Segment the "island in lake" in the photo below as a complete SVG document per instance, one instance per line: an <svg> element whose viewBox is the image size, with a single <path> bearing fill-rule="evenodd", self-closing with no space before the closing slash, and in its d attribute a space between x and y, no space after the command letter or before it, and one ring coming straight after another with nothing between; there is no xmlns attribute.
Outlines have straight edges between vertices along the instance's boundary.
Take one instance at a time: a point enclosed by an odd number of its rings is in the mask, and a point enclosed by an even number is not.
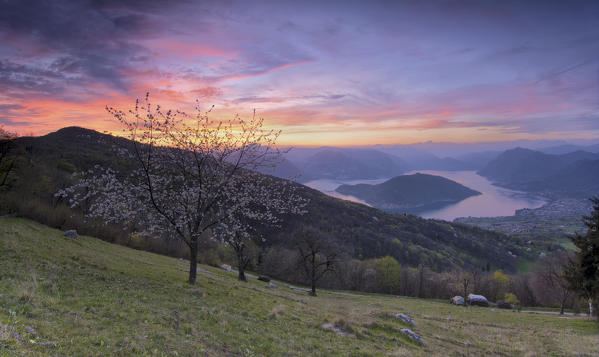
<svg viewBox="0 0 599 357"><path fill-rule="evenodd" d="M440 176L417 173L416 174L397 176L379 184L371 184L341 185L335 191L345 195L350 195L362 200L375 207L386 211L398 213L402 212L413 213L440 208L463 200L472 196L480 195L481 193L456 182Z"/></svg>

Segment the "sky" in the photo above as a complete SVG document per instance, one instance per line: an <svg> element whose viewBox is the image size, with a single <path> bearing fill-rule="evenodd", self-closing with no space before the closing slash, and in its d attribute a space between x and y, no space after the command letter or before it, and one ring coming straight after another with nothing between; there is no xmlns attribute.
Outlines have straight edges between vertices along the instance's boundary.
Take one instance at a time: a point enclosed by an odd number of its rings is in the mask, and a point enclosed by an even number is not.
<svg viewBox="0 0 599 357"><path fill-rule="evenodd" d="M127 110L148 91L152 102L169 108L193 111L196 100L216 119L230 118L235 114L250 116L255 109L269 127L283 130L278 143L294 145L340 145L405 144L419 142L477 142L528 139L599 139L599 1L448 1L137 1L50 1L0 0L0 125L13 132L40 135L73 125L104 131L117 131L120 124L105 111L106 105Z"/></svg>

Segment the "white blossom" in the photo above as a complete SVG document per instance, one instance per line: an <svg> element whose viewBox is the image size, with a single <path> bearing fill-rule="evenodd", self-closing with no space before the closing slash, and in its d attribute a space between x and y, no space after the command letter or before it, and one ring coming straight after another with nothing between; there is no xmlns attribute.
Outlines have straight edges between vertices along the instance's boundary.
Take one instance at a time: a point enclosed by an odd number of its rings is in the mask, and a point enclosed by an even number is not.
<svg viewBox="0 0 599 357"><path fill-rule="evenodd" d="M280 132L263 129L263 120L254 116L246 121L235 115L233 120L217 122L210 120L207 112L198 111L194 117L179 111L162 111L159 106L151 107L147 96L144 102L137 101L135 109L127 112L111 108L106 108L125 127L125 135L130 141L114 146L114 153L124 162L135 165L130 170L118 172L106 167L95 166L86 172L76 174L77 182L72 186L56 192L56 196L66 199L71 206L84 208L89 216L100 217L107 223L118 223L142 227L142 232L170 236L184 241L192 250L204 232L212 229L223 242L230 243L236 239L247 239L256 224L279 224L282 213L303 214L307 201L296 192L297 185L255 172L262 167L275 165L281 161L281 154L275 145Z"/></svg>

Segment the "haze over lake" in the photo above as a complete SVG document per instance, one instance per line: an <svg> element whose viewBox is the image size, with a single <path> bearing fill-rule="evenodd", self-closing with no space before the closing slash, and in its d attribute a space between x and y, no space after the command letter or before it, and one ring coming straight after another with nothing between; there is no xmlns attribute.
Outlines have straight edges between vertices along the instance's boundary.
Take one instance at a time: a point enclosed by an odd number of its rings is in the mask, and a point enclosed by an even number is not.
<svg viewBox="0 0 599 357"><path fill-rule="evenodd" d="M472 171L441 171L419 170L406 173L407 174L421 173L445 177L482 193L481 195L473 196L454 204L438 209L422 212L417 215L426 218L433 218L451 221L459 217L489 217L514 215L516 210L524 208L537 208L543 205L545 201L531 197L524 193L494 186L490 181ZM379 184L390 178L382 178L380 179L352 180L340 180L322 179L310 181L304 184L326 194L335 197L365 204L365 202L355 197L338 193L334 190L341 184L356 184L360 183L371 184Z"/></svg>

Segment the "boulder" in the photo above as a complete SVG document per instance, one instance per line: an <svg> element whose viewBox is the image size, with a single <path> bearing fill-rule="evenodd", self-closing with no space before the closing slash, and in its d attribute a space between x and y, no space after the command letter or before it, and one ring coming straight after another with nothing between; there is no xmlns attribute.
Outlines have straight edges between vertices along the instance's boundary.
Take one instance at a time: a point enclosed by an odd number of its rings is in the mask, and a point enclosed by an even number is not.
<svg viewBox="0 0 599 357"><path fill-rule="evenodd" d="M421 336L409 329L401 329L400 331L410 338L412 340L422 345L425 345L425 343Z"/></svg>
<svg viewBox="0 0 599 357"><path fill-rule="evenodd" d="M480 295L470 294L468 296L468 302L470 305L479 306L489 306L489 303L485 296Z"/></svg>
<svg viewBox="0 0 599 357"><path fill-rule="evenodd" d="M394 315L396 316L394 317L398 318L403 321L403 322L412 326L416 325L415 324L412 318L402 313L398 313Z"/></svg>
<svg viewBox="0 0 599 357"><path fill-rule="evenodd" d="M257 279L264 282L270 282L270 278L269 278L265 276L259 276Z"/></svg>
<svg viewBox="0 0 599 357"><path fill-rule="evenodd" d="M450 299L450 303L451 303L458 306L465 306L465 299L461 296L454 296L454 297Z"/></svg>
<svg viewBox="0 0 599 357"><path fill-rule="evenodd" d="M269 288L277 288L277 285L271 282L269 282L268 285Z"/></svg>
<svg viewBox="0 0 599 357"><path fill-rule="evenodd" d="M498 302L497 300L497 307L503 309L513 309L513 306L509 303L503 300L499 300Z"/></svg>
<svg viewBox="0 0 599 357"><path fill-rule="evenodd" d="M76 230L68 230L64 232L64 236L68 238L78 238L78 234Z"/></svg>

